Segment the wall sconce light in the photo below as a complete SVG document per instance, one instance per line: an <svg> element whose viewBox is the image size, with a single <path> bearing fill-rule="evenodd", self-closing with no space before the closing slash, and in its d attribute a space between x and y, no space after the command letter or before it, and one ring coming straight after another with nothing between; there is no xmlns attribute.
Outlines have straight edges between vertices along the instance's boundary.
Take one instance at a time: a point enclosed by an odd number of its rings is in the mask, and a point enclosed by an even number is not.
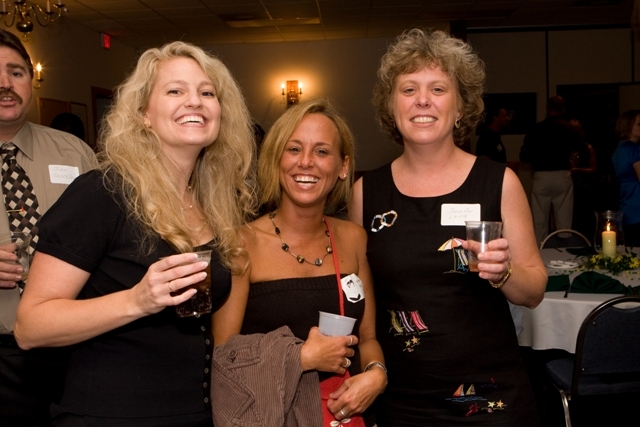
<svg viewBox="0 0 640 427"><path fill-rule="evenodd" d="M302 90L302 84L295 80L286 81L286 86L284 82L281 86L282 91L281 94L286 101L287 105L287 108L295 104L299 103L300 98L303 93Z"/></svg>
<svg viewBox="0 0 640 427"><path fill-rule="evenodd" d="M42 67L41 63L37 63L35 67L34 74L34 78L37 82L33 87L37 89L41 88L41 83L44 79L42 77Z"/></svg>

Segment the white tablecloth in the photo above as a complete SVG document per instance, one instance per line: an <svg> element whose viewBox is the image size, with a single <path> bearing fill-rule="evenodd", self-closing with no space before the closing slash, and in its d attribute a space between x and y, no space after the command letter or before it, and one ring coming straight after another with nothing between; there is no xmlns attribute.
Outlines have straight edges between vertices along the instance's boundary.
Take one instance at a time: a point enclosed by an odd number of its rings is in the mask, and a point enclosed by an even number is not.
<svg viewBox="0 0 640 427"><path fill-rule="evenodd" d="M601 303L609 299L621 296L621 294L600 294L570 293L564 299L565 291L559 292L546 292L544 299L535 309L520 307L523 329L518 338L520 345L531 347L536 350L555 349L562 349L574 354L578 332L583 321L590 312ZM544 263L548 266L551 260L560 260L564 261L575 260L575 256L570 254L563 250L551 249L543 249L541 253ZM625 285L640 286L638 271L631 271L613 277ZM573 269L558 269L547 267L548 275L569 274L571 281L584 271Z"/></svg>
<svg viewBox="0 0 640 427"><path fill-rule="evenodd" d="M519 345L531 347L536 350L553 349L562 349L574 354L578 332L583 321L591 311L601 303L609 299L621 296L620 294L599 294L569 293L567 298L563 298L565 292L547 292L542 302L534 309L523 308L523 330L518 337Z"/></svg>

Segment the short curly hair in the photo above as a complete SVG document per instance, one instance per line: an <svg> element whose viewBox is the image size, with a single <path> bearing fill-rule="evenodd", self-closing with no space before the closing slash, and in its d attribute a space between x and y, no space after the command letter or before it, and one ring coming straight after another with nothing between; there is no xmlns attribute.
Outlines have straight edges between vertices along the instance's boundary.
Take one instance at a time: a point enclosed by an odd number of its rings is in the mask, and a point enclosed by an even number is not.
<svg viewBox="0 0 640 427"><path fill-rule="evenodd" d="M460 127L453 129L453 139L458 144L462 144L472 133L483 117L484 105L482 97L484 88L485 74L484 64L469 44L442 31L432 31L415 28L402 33L388 49L386 54L382 57L378 73L378 79L374 89L373 103L376 111L376 117L383 131L397 144L404 145L403 137L397 129L391 105L392 98L398 76L413 73L427 67L440 67L442 71L455 81L457 92L457 104L461 106Z"/></svg>

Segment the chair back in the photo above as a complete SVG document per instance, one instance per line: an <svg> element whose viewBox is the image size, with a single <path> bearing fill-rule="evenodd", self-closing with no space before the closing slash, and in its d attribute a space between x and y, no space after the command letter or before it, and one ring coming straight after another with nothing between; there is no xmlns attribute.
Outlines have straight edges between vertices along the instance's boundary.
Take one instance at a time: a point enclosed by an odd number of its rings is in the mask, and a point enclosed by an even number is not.
<svg viewBox="0 0 640 427"><path fill-rule="evenodd" d="M581 233L575 230L569 229L559 229L547 235L540 245L540 249L547 248L560 248L579 247L592 246L590 240ZM566 237L561 237L560 234L570 234Z"/></svg>
<svg viewBox="0 0 640 427"><path fill-rule="evenodd" d="M574 369L571 394L577 395L581 377L587 375L610 375L613 382L622 376L616 374L640 374L640 296L621 296L606 301L594 309L583 322L577 338ZM616 307L622 303L637 303L627 308Z"/></svg>

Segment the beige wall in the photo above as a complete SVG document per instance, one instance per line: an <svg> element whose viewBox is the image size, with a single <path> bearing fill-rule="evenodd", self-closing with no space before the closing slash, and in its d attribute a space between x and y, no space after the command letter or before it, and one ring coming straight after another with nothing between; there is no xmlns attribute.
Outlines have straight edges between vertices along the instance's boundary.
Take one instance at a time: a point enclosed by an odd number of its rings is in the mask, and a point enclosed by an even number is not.
<svg viewBox="0 0 640 427"><path fill-rule="evenodd" d="M381 165L391 160L401 152L401 148L388 141L378 130L370 100L379 59L392 39L365 39L312 42L217 45L208 48L219 55L232 71L242 86L253 116L267 129L286 108L280 93L280 84L287 79L297 79L304 84L303 100L323 96L330 97L342 107L356 136L358 149L357 169L367 170ZM635 60L635 74L640 76L640 49L632 47L630 29L602 29L594 30L548 31L548 51L545 31L479 33L470 33L468 39L486 63L487 71L487 93L537 92L537 113L540 120L544 117L544 109L547 93L553 96L557 84L622 83L633 83L633 64ZM509 160L517 160L524 135L508 135L503 138L506 146ZM625 104L629 104L629 96L624 96Z"/></svg>
<svg viewBox="0 0 640 427"><path fill-rule="evenodd" d="M371 96L379 61L392 39L361 39L306 42L216 45L204 47L220 56L229 67L243 88L252 115L267 130L286 108L280 93L280 83L294 78L303 83L303 99L330 97L342 108L356 136L357 148L356 167L360 170L372 169L394 159L402 150L379 132L371 104ZM548 92L553 95L556 84L613 83L635 83L635 79L640 80L640 42L633 45L629 29L603 29L595 30L548 31L548 53L544 31L472 33L467 38L487 64L487 93L534 92L538 94L538 120L544 116L544 102ZM34 97L50 98L87 104L91 121L91 86L111 89L121 82L135 60L136 50L112 38L112 48L109 52L100 48L99 35L74 22L64 19L46 28L36 27L25 45L35 61L44 65L42 89L34 89ZM509 160L517 160L523 135L509 135L504 138ZM634 104L637 87L629 86L621 100L626 108L640 108L640 101ZM35 98L29 114L30 121L38 121Z"/></svg>
<svg viewBox="0 0 640 427"><path fill-rule="evenodd" d="M363 39L308 42L227 45L217 45L208 48L225 62L241 85L253 117L267 130L286 109L286 105L281 95L281 83L287 80L299 80L303 85L303 100L326 97L335 101L344 112L357 141L356 169L368 170L381 165L400 154L401 148L387 140L378 130L371 102L372 91L380 58L386 50L388 39Z"/></svg>

